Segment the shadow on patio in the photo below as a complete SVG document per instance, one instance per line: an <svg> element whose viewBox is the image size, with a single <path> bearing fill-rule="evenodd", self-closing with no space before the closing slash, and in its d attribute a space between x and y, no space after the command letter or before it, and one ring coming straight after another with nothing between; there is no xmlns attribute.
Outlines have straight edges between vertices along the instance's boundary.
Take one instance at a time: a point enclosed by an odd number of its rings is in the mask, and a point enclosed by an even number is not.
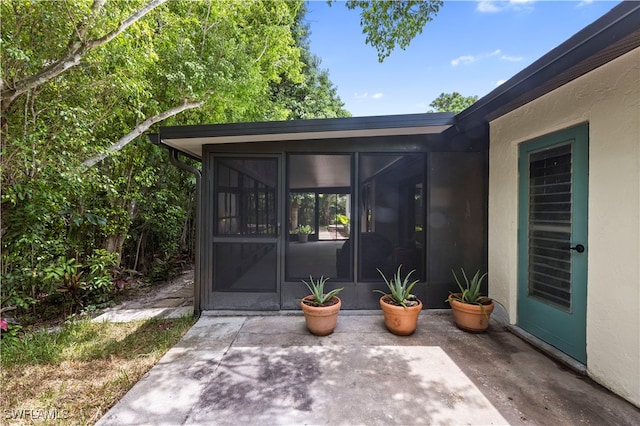
<svg viewBox="0 0 640 426"><path fill-rule="evenodd" d="M640 410L584 377L569 371L493 322L487 334L469 334L455 328L447 311L426 311L421 314L418 330L412 337L397 337L386 331L380 312L341 312L335 333L321 339L306 332L302 315L203 316L176 347L103 418L99 424L209 424L226 425L249 424L363 424L372 425L403 424L572 424L581 423L631 425L640 422Z"/></svg>

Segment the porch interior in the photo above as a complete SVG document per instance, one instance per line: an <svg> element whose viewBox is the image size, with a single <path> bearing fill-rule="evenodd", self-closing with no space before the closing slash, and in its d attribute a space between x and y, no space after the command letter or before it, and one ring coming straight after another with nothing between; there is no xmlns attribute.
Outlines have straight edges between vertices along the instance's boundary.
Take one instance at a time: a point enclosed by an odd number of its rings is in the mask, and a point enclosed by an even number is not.
<svg viewBox="0 0 640 426"><path fill-rule="evenodd" d="M306 288L300 281L322 277L329 278L328 288L345 287L346 298L345 309L374 309L377 302L371 290L386 288L380 272L389 277L402 265L403 276L413 270L412 279L420 280L414 291L424 301L427 308L443 308L449 291L455 289L450 270L462 267L473 271L486 267L486 165L484 152L372 152L353 153L294 152L285 154L282 169L271 168L258 158L221 156L212 166L218 179L214 189L214 232L224 237L214 241L213 292L280 293L281 309L295 309ZM284 204L278 201L280 173L284 173ZM299 237L302 226L310 228L308 242ZM279 212L279 205L284 205L284 212Z"/></svg>

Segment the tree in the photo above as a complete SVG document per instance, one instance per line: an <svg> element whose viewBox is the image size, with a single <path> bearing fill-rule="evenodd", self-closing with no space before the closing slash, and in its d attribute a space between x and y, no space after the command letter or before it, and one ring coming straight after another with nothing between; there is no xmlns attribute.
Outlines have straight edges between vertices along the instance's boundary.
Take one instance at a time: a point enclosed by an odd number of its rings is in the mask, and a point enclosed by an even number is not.
<svg viewBox="0 0 640 426"><path fill-rule="evenodd" d="M94 0L87 12L86 6L84 19L73 19L79 17L78 10L74 12L67 2L60 2L59 6L65 8L67 17L71 19L60 27L72 30L65 52L56 52L56 47L47 53L52 55L38 63L35 73L24 73L18 71L25 68L15 66L15 63L9 62L8 68L19 72L12 72L0 79L1 107L0 111L4 113L17 98L45 83L50 81L69 69L78 65L85 55L91 50L101 46L112 40L155 8L168 0L153 0L142 6L116 25L115 28L107 30L99 36L95 35L95 23L105 11L104 7L106 0ZM10 49L16 47L10 41L9 46L10 52L9 57L18 61L26 59L23 55L30 53L31 49ZM13 7L15 13L20 8L33 10L27 4L17 2L9 4L4 12ZM28 46L37 48L51 46L45 43L38 46ZM51 16L43 15L46 24ZM7 13L9 17L20 14ZM56 20L57 25L62 22ZM3 17L8 16L3 13Z"/></svg>
<svg viewBox="0 0 640 426"><path fill-rule="evenodd" d="M286 76L282 77L279 82L272 83L273 102L277 106L271 119L302 119L348 117L352 115L343 108L344 104L338 96L336 87L331 83L328 71L320 68L321 60L310 52L309 31L309 26L303 22L307 9L303 4L296 17L294 29L294 36L301 53L301 60L303 65L302 72L302 81L294 81Z"/></svg>
<svg viewBox="0 0 640 426"><path fill-rule="evenodd" d="M2 29L3 58L2 94L3 130L7 133L7 117L22 106L14 104L25 97L32 101L51 88L65 85L78 78L71 90L86 94L99 93L95 99L103 100L105 94L115 93L114 87L125 92L123 109L129 117L135 117L135 125L121 126L120 135L95 148L108 148L112 152L120 149L157 122L189 109L201 107L206 100L225 116L236 105L243 116L252 106L254 116L261 117L268 108L268 96L264 86L288 74L293 80L300 79L299 51L289 29L301 2L276 2L254 3L203 1L175 1L164 4L166 0L115 2L96 0L92 3L74 1L48 2L16 1L2 3L3 24ZM84 159L88 166L105 156ZM220 104L229 106L226 113L218 109ZM102 117L101 122L107 122L116 115ZM236 94L220 102L230 91ZM246 103L247 97L255 100ZM105 76L96 81L95 76ZM85 90L88 84L93 90Z"/></svg>
<svg viewBox="0 0 640 426"><path fill-rule="evenodd" d="M465 97L456 91L452 93L442 93L433 101L428 105L433 108L434 108L436 112L453 112L458 113L469 107L478 100L478 96L471 96Z"/></svg>
<svg viewBox="0 0 640 426"><path fill-rule="evenodd" d="M366 37L366 42L377 50L379 63L391 54L397 45L402 49L408 47L412 39L422 32L424 26L434 18L443 4L443 0L376 1L364 0L347 0L346 7L351 10L360 9L360 24Z"/></svg>
<svg viewBox="0 0 640 426"><path fill-rule="evenodd" d="M121 149L125 146L138 137L142 136L151 126L188 109L201 107L204 103L203 101L196 101L190 102L185 99L181 105L171 108L161 113L147 119L140 123L130 132L122 137L115 143L110 146L103 152L83 162L82 165L87 167L91 167L103 160L108 156L110 152L122 150Z"/></svg>
<svg viewBox="0 0 640 426"><path fill-rule="evenodd" d="M338 96L336 88L332 85L327 72L318 67L320 59L307 53L301 58L305 64L303 72L305 79L301 82L294 82L286 78L272 85L272 94L274 106L272 113L267 117L267 121L324 118L351 117L350 113L343 108L344 104Z"/></svg>
<svg viewBox="0 0 640 426"><path fill-rule="evenodd" d="M45 277L75 259L88 278L90 265L106 265L111 256L104 248L121 256L127 267L137 266L151 272L180 250L182 242L187 241L195 185L189 177L166 162L166 153L139 136L146 128L152 129L162 118L166 124L181 124L260 120L270 116L273 106L270 85L284 78L296 83L302 81L300 53L292 31L301 2L277 1L262 2L178 1L76 1L38 2L16 0L0 3L3 24L0 28L2 75L2 241L2 303L21 307L55 305L57 294Z"/></svg>

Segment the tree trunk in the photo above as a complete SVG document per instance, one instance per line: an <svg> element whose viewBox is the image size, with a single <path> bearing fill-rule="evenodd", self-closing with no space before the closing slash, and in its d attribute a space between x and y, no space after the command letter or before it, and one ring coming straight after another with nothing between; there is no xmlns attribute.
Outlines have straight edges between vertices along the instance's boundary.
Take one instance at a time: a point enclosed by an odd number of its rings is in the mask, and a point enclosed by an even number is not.
<svg viewBox="0 0 640 426"><path fill-rule="evenodd" d="M125 241L126 235L120 234L115 234L107 237L105 244L105 248L108 252L117 254L117 260L118 264L121 262L123 247Z"/></svg>

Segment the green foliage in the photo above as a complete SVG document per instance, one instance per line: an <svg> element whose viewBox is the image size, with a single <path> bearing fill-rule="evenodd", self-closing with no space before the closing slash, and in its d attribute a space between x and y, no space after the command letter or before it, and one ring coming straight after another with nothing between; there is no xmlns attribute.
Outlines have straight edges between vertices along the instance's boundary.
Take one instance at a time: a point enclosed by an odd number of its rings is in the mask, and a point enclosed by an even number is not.
<svg viewBox="0 0 640 426"><path fill-rule="evenodd" d="M402 49L407 48L412 39L422 33L423 27L435 17L444 2L440 0L381 1L357 0L348 0L345 6L351 10L360 9L360 22L363 32L366 36L366 42L377 50L379 63L390 55L397 45Z"/></svg>
<svg viewBox="0 0 640 426"><path fill-rule="evenodd" d="M463 303L482 305L490 303L490 299L484 296L480 293L482 281L487 275L487 273L480 275L480 271L478 270L470 281L469 280L463 268L461 268L462 276L464 279L464 286L461 282L453 269L452 273L457 284L460 289L461 293L451 293L447 300L448 301L452 299L457 300Z"/></svg>
<svg viewBox="0 0 640 426"><path fill-rule="evenodd" d="M312 227L308 225L299 225L296 231L297 234L301 234L306 235L311 234L314 232Z"/></svg>
<svg viewBox="0 0 640 426"><path fill-rule="evenodd" d="M315 195L312 193L298 193L290 192L290 203L292 207L303 207L307 208L315 206Z"/></svg>
<svg viewBox="0 0 640 426"><path fill-rule="evenodd" d="M54 348L61 343L63 339L68 341L67 337L59 332L49 333L45 330L40 330L35 332L26 333L12 341L2 343L8 343L3 346L3 356L1 361L4 366L18 365L22 364L31 363L47 364L53 362L57 359L58 351Z"/></svg>
<svg viewBox="0 0 640 426"><path fill-rule="evenodd" d="M344 289L345 288L340 288L332 290L325 294L324 291L324 286L328 278L321 277L315 281L311 275L309 278L309 282L302 280L302 282L306 285L310 292L313 297L311 300L307 299L307 301L315 306L323 306Z"/></svg>
<svg viewBox="0 0 640 426"><path fill-rule="evenodd" d="M20 334L23 328L18 324L6 324L6 331L4 327L0 330L0 337L2 340L2 346L5 347L12 345L16 345L19 341Z"/></svg>
<svg viewBox="0 0 640 426"><path fill-rule="evenodd" d="M297 13L293 30L296 43L300 50L300 57L303 67L300 75L296 75L292 78L285 75L271 84L271 89L274 106L273 111L266 119L273 120L283 120L325 118L348 117L352 115L343 109L344 104L337 94L337 89L330 81L328 71L320 68L321 60L310 52L309 33L309 26L302 22L306 12L306 7L303 3Z"/></svg>
<svg viewBox="0 0 640 426"><path fill-rule="evenodd" d="M165 257L156 257L153 261L151 269L148 275L152 282L170 279L174 278L178 271L182 270L185 266L185 261L180 255L165 255Z"/></svg>
<svg viewBox="0 0 640 426"><path fill-rule="evenodd" d="M459 113L473 104L478 100L478 96L471 96L465 97L456 91L452 93L441 93L435 100L431 102L429 106L435 109L436 112L452 112Z"/></svg>
<svg viewBox="0 0 640 426"><path fill-rule="evenodd" d="M17 308L14 306L8 306L0 308L0 337L2 341L1 345L13 344L17 342L19 333L20 333L22 327L18 324L13 324L11 320L7 321L5 312L14 310Z"/></svg>
<svg viewBox="0 0 640 426"><path fill-rule="evenodd" d="M98 304L106 302L110 299L115 290L114 280L112 275L112 271L118 265L117 253L111 253L104 249L97 249L87 258L87 264L89 271L87 282L87 288L88 292L87 299L87 303L96 303Z"/></svg>
<svg viewBox="0 0 640 426"><path fill-rule="evenodd" d="M348 217L346 215L342 214L337 214L336 217L341 224L344 225L348 225L350 221Z"/></svg>
<svg viewBox="0 0 640 426"><path fill-rule="evenodd" d="M45 275L44 279L52 282L57 292L70 297L70 313L76 312L77 308L82 306L81 294L87 287L87 283L83 279L84 272L80 268L83 266L77 262L75 258L67 259L64 256L58 259L57 263L49 266L45 271Z"/></svg>
<svg viewBox="0 0 640 426"><path fill-rule="evenodd" d="M348 217L346 216L347 210L346 208L347 198L344 194L318 194L319 210L319 225L322 226L335 224L339 222L345 225L348 223ZM346 222L341 222L343 220Z"/></svg>
<svg viewBox="0 0 640 426"><path fill-rule="evenodd" d="M410 293L415 285L420 281L418 280L410 281L410 276L415 270L410 271L405 277L402 277L401 270L402 265L400 265L391 279L387 279L383 272L377 269L387 285L389 289L390 293L386 293L380 290L374 290L374 292L380 293L384 296L390 296L391 300L396 304L407 308L407 304L416 301L416 296Z"/></svg>
<svg viewBox="0 0 640 426"><path fill-rule="evenodd" d="M35 295L37 290L38 276L37 272L33 272L23 269L3 274L2 281L2 290L1 307L7 307L12 306L25 311L36 303Z"/></svg>
<svg viewBox="0 0 640 426"><path fill-rule="evenodd" d="M1 122L2 234L2 306L17 306L16 316L38 318L58 309L63 296L70 311L107 301L124 280L109 275L114 271L135 270L157 279L169 278L183 264L193 260L196 193L193 177L169 164L166 152L141 137L88 170L81 163L104 151L146 119L183 103L184 99L204 102L204 106L167 119L162 125L217 123L346 114L326 74L313 67L302 23L304 12L303 1L248 2L201 0L173 0L153 10L100 48L84 50L78 64L4 104ZM107 1L94 11L92 1L46 1L15 0L0 2L1 23L0 30L0 78L3 96L68 54L73 45L105 36L149 1L145 0Z"/></svg>

